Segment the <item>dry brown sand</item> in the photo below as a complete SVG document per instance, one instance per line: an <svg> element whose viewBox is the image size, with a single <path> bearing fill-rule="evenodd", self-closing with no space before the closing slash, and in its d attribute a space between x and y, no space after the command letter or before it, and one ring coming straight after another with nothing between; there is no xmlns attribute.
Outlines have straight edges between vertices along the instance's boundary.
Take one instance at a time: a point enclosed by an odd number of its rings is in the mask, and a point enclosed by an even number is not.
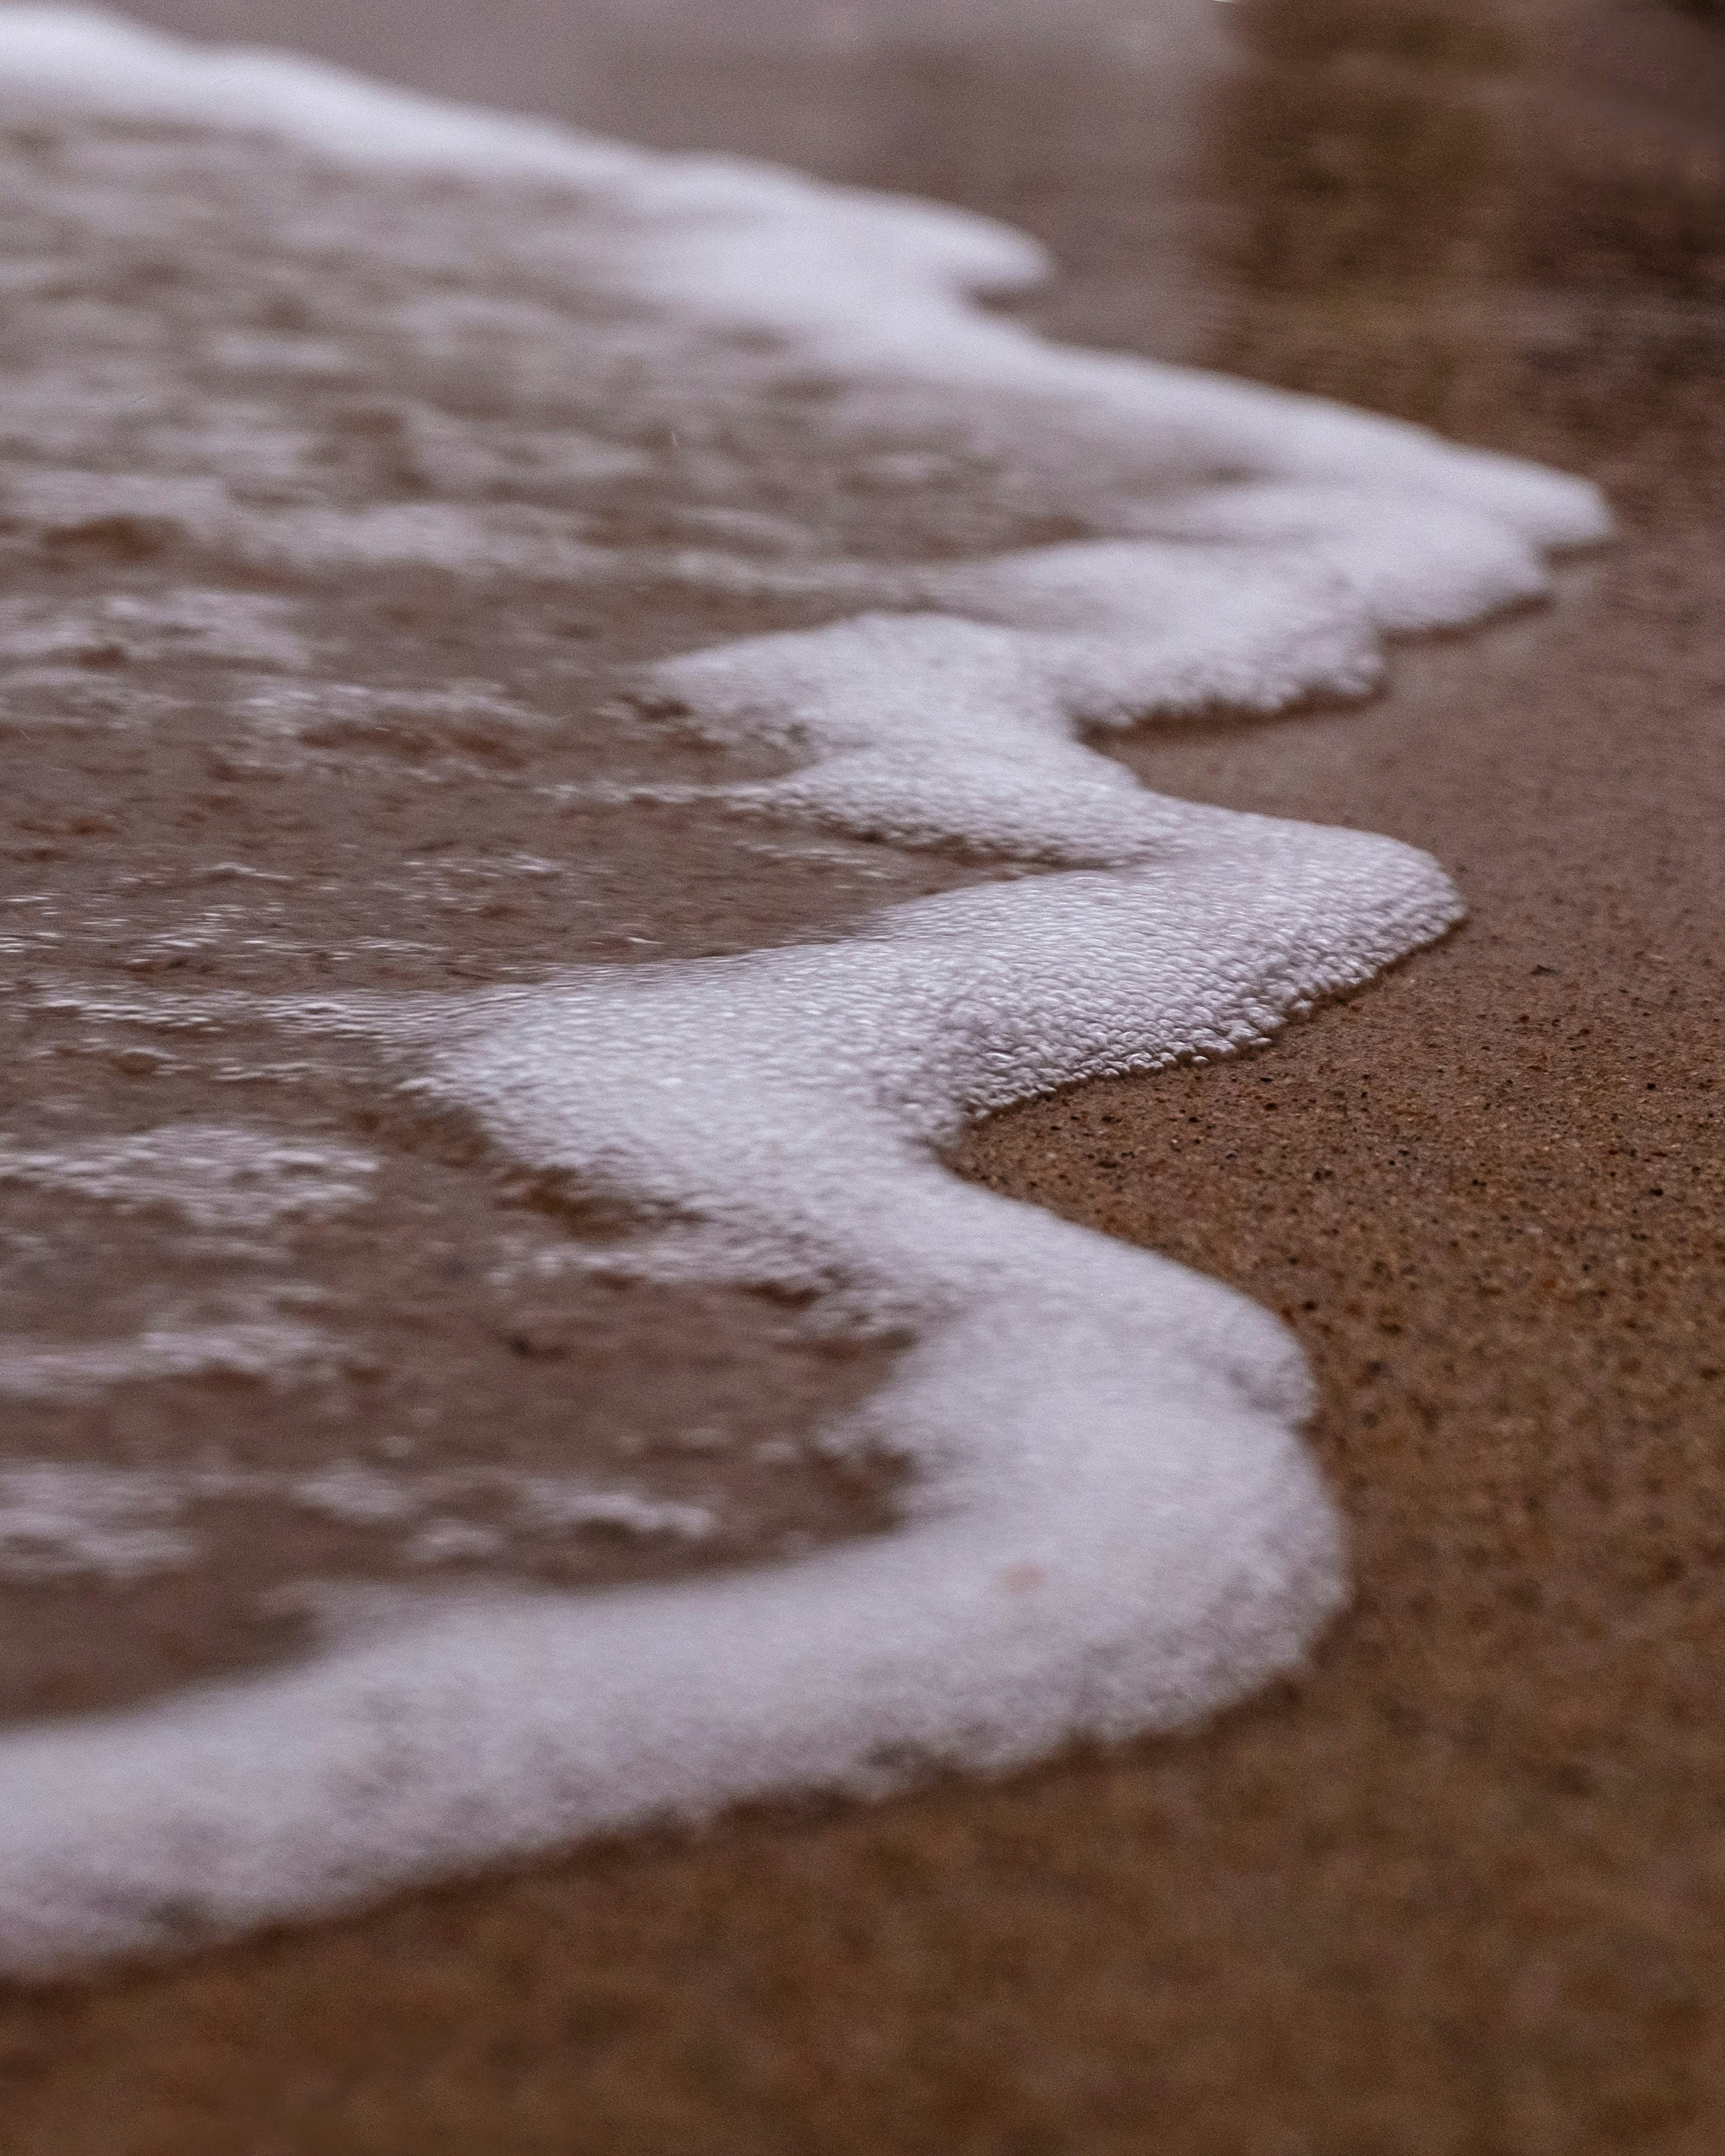
<svg viewBox="0 0 1725 2156"><path fill-rule="evenodd" d="M1289 1317L1322 1383L1314 1440L1352 1520L1357 1599L1306 1673L1193 1738L1066 1761L998 1787L947 1786L886 1808L755 1815L687 1843L628 1844L117 1982L13 1999L0 2025L8 2156L497 2151L638 2156L1191 2152L1191 2156L1566 2156L1571 2151L1712 2152L1725 2133L1725 1746L1716 1702L1725 1635L1725 1163L1718 1139L1725 660L1718 625L1725 182L1695 132L1725 113L1725 45L1697 15L1604 6L1567 13L1516 51L1459 17L1346 0L1245 0L1250 64L1218 90L1193 215L1209 246L1209 312L1168 331L1234 367L1416 415L1601 476L1625 513L1625 536L1546 613L1404 656L1396 691L1366 711L1144 739L1126 752L1145 780L1176 794L1387 831L1432 849L1462 883L1472 918L1447 944L1258 1055L1199 1073L1096 1086L997 1118L963 1148L968 1173L1231 1279ZM1073 290L1111 290L1109 335L1131 316L1133 146L1064 183L1057 127L1004 179L999 116L1034 103L1037 72L994 54L968 76L988 173L967 182L961 128L881 172L1037 222L1080 260ZM1056 290L1046 311L1076 333L1084 305Z"/></svg>

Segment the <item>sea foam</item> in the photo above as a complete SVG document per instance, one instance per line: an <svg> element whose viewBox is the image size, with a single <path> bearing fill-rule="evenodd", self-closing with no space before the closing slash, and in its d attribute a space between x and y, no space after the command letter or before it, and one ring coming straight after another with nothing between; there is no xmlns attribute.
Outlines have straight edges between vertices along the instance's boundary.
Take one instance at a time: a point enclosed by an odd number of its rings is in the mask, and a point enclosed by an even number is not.
<svg viewBox="0 0 1725 2156"><path fill-rule="evenodd" d="M827 587L851 618L661 661L642 686L710 735L792 751L796 770L726 793L715 812L788 814L906 844L959 845L1052 868L893 910L847 940L690 963L583 971L533 990L280 1010L283 1023L376 1033L512 1153L639 1207L662 1224L606 1260L648 1275L792 1286L845 1322L910 1338L887 1384L824 1442L902 1460L910 1493L893 1532L773 1567L578 1596L513 1591L408 1608L291 1670L0 1740L0 1968L33 1974L339 1907L392 1886L603 1831L802 1789L879 1793L941 1765L997 1772L1062 1745L1188 1724L1293 1662L1343 1596L1337 1519L1297 1437L1310 1388L1289 1336L1249 1301L1167 1261L961 1183L940 1157L968 1117L1089 1077L1234 1053L1442 932L1461 908L1437 865L1391 840L1214 810L1150 795L1090 742L1157 714L1263 711L1373 685L1385 634L1454 625L1544 589L1544 550L1600 537L1604 511L1589 486L1393 423L1198 372L1051 346L969 300L1041 274L1033 244L978 218L827 187L734 160L662 157L393 90L285 55L203 49L73 11L0 13L0 90L10 103L266 131L341 164L542 180L569 190L567 247L588 282L681 319L768 335L845 380L929 405L987 398L1031 440L1161 476L1116 501L1111 536L988 561L904 571L834 565Z"/></svg>

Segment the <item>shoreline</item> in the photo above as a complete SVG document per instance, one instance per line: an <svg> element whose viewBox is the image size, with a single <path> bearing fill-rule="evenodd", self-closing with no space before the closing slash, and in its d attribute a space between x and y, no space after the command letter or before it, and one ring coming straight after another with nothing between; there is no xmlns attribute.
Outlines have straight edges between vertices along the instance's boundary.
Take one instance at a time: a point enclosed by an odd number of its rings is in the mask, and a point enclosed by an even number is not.
<svg viewBox="0 0 1725 2156"><path fill-rule="evenodd" d="M706 2148L726 2133L769 2148L818 2126L824 2148L891 2152L1081 2133L1088 2148L1223 2148L1274 2127L1315 2150L1342 2117L1392 2147L1702 2147L1719 2096L1704 1973L1722 1920L1708 1845L1717 1763L1707 1731L1714 1495L1704 1440L1716 1418L1700 1349L1720 1316L1710 1230L1720 1194L1703 1173L1677 1204L1651 1155L1702 1168L1711 1129L1717 784L1701 762L1717 678L1707 501L1620 540L1561 648L1517 657L1513 624L1370 709L1228 736L1134 742L1122 753L1147 783L1230 805L1365 824L1438 849L1473 901L1473 923L1368 997L1327 1010L1252 1058L1010 1110L965 1145L978 1178L1233 1278L1290 1317L1326 1376L1325 1460L1353 1516L1362 1601L1306 1676L1177 1744L1055 1765L999 1789L941 1789L876 1815L742 1819L687 1847L598 1850L523 1879L444 1890L324 1933L260 1943L193 1969L24 2008L22 2056L59 2054L26 2146L78 2148L71 2076L179 2076L177 2152L230 2146L254 2082L223 2034L260 2013L296 2037L260 2070L279 2092L300 2042L334 2063L308 2113L383 2147ZM384 1983L403 2043L384 2057L323 2027L318 1999ZM588 2033L520 2047L501 1972L524 1963L529 1996ZM567 2138L578 2088L593 2139ZM1060 2061L1059 2095L1019 2061ZM1521 1035L1500 1070L1507 996ZM1146 1189L1128 1147L1170 1180Z"/></svg>

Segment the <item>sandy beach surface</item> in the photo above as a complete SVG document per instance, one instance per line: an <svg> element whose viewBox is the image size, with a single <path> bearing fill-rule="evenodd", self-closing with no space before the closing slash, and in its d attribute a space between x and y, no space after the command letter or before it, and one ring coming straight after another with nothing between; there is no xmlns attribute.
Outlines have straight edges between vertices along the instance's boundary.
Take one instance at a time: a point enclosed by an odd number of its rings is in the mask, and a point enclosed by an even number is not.
<svg viewBox="0 0 1725 2156"><path fill-rule="evenodd" d="M1427 849L1464 891L1470 917L1439 947L1271 1047L1204 1070L1095 1083L973 1131L957 1165L993 1188L1235 1283L1281 1314L1316 1372L1312 1435L1352 1533L1353 1601L1307 1670L1195 1734L881 1807L782 1808L416 1896L166 1969L18 1993L0 2005L0 2148L21 2156L266 2151L1558 2156L1712 2150L1725 2113L1725 1161L1719 1138L1725 34L1703 9L1590 3L1515 17L1370 0L1250 0L1192 22L1181 71L1098 31L901 31L773 48L726 71L688 33L635 27L557 103L504 78L472 92L665 141L798 158L993 213L1045 239L1067 266L1021 305L1062 336L1194 361L1392 412L1599 479L1624 525L1555 603L1404 650L1365 708L1144 732L1116 751L1148 785L1180 798L1387 833ZM891 1345L812 1342L757 1295L628 1287L562 1272L547 1252L608 1224L476 1162L471 1132L355 1120L370 1073L236 1020L211 1045L138 1023L126 998L531 981L571 959L711 955L834 932L885 903L993 872L956 860L762 826L739 852L674 802L640 820L594 803L592 783L713 775L649 713L619 708L634 660L754 629L796 625L796 598L696 577L587 583L567 601L556 549L601 543L784 557L788 530L857 557L933 559L1061 536L1060 475L932 438L907 450L775 402L739 378L614 383L565 415L592 438L588 465L542 474L536 520L485 529L521 588L367 564L306 569L290 470L243 540L254 589L282 603L162 624L160 594L219 582L213 555L140 513L0 533L28 718L2 714L18 780L9 862L37 940L13 952L25 1018L20 1068L49 1075L8 1115L10 1456L145 1464L198 1485L193 1570L1 1578L0 1712L9 1717L148 1697L293 1653L320 1621L295 1583L512 1575L593 1583L725 1563L859 1532L890 1512L892 1481L799 1441L876 1381ZM283 312L266 348L218 355L235 408L262 396L326 455L320 503L382 488L477 500L469 438L415 437L375 382L331 383ZM139 1133L264 1123L296 1150L252 1249L223 1211L234 1156L203 1139L203 1217L167 1234ZM218 275L245 275L244 218L274 219L306 176L254 151L172 177L172 200L228 204ZM555 1470L626 1486L640 1508L576 1538L518 1500ZM30 1168L74 1136L135 1181L127 1208ZM151 1327L205 1344L114 1385L90 1355ZM74 177L110 280L103 208L143 184L113 157ZM334 716L295 701L297 636L356 691ZM69 181L15 141L11 201L47 216ZM328 1473L419 1474L430 1496L405 1514ZM431 382L408 338L373 356L397 400ZM117 590L74 649L41 643L82 593ZM105 1031L55 999L67 973L110 984ZM164 716L147 757L121 725L116 682ZM154 296L104 286L104 335ZM485 232L444 218L451 259L483 258Z"/></svg>

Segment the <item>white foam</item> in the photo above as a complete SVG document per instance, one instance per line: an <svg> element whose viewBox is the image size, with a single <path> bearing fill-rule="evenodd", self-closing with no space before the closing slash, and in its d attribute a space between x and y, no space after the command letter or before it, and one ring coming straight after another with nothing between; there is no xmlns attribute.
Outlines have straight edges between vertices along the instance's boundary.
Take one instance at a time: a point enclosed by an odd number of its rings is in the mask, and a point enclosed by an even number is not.
<svg viewBox="0 0 1725 2156"><path fill-rule="evenodd" d="M514 1527L542 1536L586 1531L632 1538L697 1543L712 1536L718 1520L706 1506L653 1499L630 1490L598 1490L576 1478L500 1469L403 1473L350 1460L309 1473L214 1466L149 1467L23 1459L0 1465L0 1580L90 1576L126 1581L191 1568L205 1555L205 1545L187 1516L199 1503L239 1501L287 1505L359 1527L412 1530L403 1552L418 1563L502 1551L509 1540L504 1528L431 1512L465 1501L500 1501L512 1510Z"/></svg>
<svg viewBox="0 0 1725 2156"><path fill-rule="evenodd" d="M1428 502L1462 503L1541 545L1583 544L1604 536L1609 521L1596 489L1513 459L1456 447L1417 427L1215 375L1049 345L1016 323L964 305L966 295L1023 287L1045 275L1047 258L1033 241L991 221L942 207L831 187L736 158L657 157L544 124L414 95L285 53L200 46L80 8L18 7L0 11L0 91L76 109L267 131L344 163L564 182L613 218L571 219L566 246L589 275L609 269L619 290L737 325L780 331L847 370L885 369L925 382L1015 393L1050 403L1061 424L1118 445L1123 427L1195 466L1243 475L1414 490Z"/></svg>
<svg viewBox="0 0 1725 2156"><path fill-rule="evenodd" d="M119 649L135 660L172 658L209 659L296 670L311 664L311 651L288 624L293 610L286 601L262 595L187 588L156 597L121 593L70 606L42 598L0 601L0 657L8 661L81 656L94 650Z"/></svg>
<svg viewBox="0 0 1725 2156"><path fill-rule="evenodd" d="M1030 859L1077 863L1123 863L1160 845L1192 812L1141 790L1122 767L1085 745L1084 736L1148 718L1224 708L1275 711L1312 693L1360 694L1380 678L1382 658L1368 613L1344 581L1280 549L1243 558L1229 550L1121 542L1048 550L927 580L978 620L950 613L869 614L822 629L754 639L662 664L653 670L654 686L685 704L706 732L721 737L773 739L814 752L816 760L785 779L728 789L735 804L809 814L861 834L923 844L955 839Z"/></svg>
<svg viewBox="0 0 1725 2156"><path fill-rule="evenodd" d="M29 1580L89 1573L123 1582L182 1567L196 1557L197 1543L172 1522L177 1507L174 1492L157 1488L134 1471L32 1460L0 1468L0 1578Z"/></svg>
<svg viewBox="0 0 1725 2156"><path fill-rule="evenodd" d="M69 1192L127 1209L162 1206L202 1229L255 1228L291 1219L320 1219L365 1203L381 1163L376 1155L346 1143L295 1137L251 1124L187 1122L163 1125L130 1137L90 1141L61 1147L18 1148L0 1140L0 1182Z"/></svg>
<svg viewBox="0 0 1725 2156"><path fill-rule="evenodd" d="M315 1665L122 1717L13 1736L0 1752L9 1835L0 1858L0 1946L13 1968L42 1968L338 1904L383 1882L792 1786L880 1789L937 1759L995 1770L1083 1733L1108 1738L1187 1722L1283 1667L1340 1597L1334 1517L1294 1433L1307 1400L1301 1362L1278 1324L1243 1299L1164 1261L955 1182L930 1150L970 1112L1085 1076L1245 1046L1317 996L1356 983L1453 917L1450 888L1424 857L1384 840L1192 810L1158 858L1119 873L1036 879L910 906L851 943L584 977L556 990L411 1012L398 1027L434 1065L434 1086L476 1107L512 1149L706 1224L705 1270L789 1277L919 1330L894 1379L833 1442L891 1447L916 1470L911 1517L894 1534L772 1570L575 1599L501 1597L331 1652ZM377 1007L327 1014L331 1023L388 1024Z"/></svg>
<svg viewBox="0 0 1725 2156"><path fill-rule="evenodd" d="M162 1378L229 1374L278 1384L339 1370L346 1361L340 1344L320 1329L288 1321L266 1320L209 1324L163 1324L126 1337L70 1345L17 1336L0 1337L0 1398L69 1404L90 1399L118 1385Z"/></svg>
<svg viewBox="0 0 1725 2156"><path fill-rule="evenodd" d="M13 470L0 483L0 496L11 514L62 534L116 516L159 523L203 546L219 548L259 567L285 566L326 573L354 567L427 567L468 574L577 578L602 572L614 567L615 556L581 539L586 521L579 516L516 504L497 506L450 501L382 502L351 509L311 506L264 510L242 504L219 478L57 470Z"/></svg>
<svg viewBox="0 0 1725 2156"><path fill-rule="evenodd" d="M864 197L721 160L664 160L384 90L277 55L213 54L59 10L0 15L0 80L48 99L217 123L268 127L332 157L568 182L567 260L687 320L768 328L822 365L939 406L983 405L1045 447L1158 478L1113 490L1116 541L901 575L861 619L668 661L650 680L711 732L797 749L803 769L729 799L874 833L1083 866L903 907L846 942L593 973L464 1001L307 1005L284 1020L381 1032L512 1151L670 1219L670 1234L617 1263L802 1286L850 1324L907 1327L914 1339L885 1388L826 1441L896 1454L912 1471L906 1518L893 1532L772 1568L578 1598L498 1594L347 1639L306 1666L0 1743L0 1966L33 1972L316 1911L475 1861L794 1788L879 1791L940 1760L992 1772L1071 1740L1180 1727L1287 1666L1341 1599L1337 1521L1296 1435L1309 1387L1293 1343L1263 1311L1172 1264L957 1182L937 1155L969 1116L1091 1076L1233 1053L1441 932L1460 909L1435 865L1389 840L1224 813L1148 796L1086 738L1152 713L1276 709L1311 692L1357 693L1377 677L1382 632L1451 624L1538 593L1541 548L1599 536L1604 514L1593 489L1398 424L1199 373L1050 347L964 297L1036 273L1029 242L955 212ZM213 1002L175 1022L218 1024Z"/></svg>

